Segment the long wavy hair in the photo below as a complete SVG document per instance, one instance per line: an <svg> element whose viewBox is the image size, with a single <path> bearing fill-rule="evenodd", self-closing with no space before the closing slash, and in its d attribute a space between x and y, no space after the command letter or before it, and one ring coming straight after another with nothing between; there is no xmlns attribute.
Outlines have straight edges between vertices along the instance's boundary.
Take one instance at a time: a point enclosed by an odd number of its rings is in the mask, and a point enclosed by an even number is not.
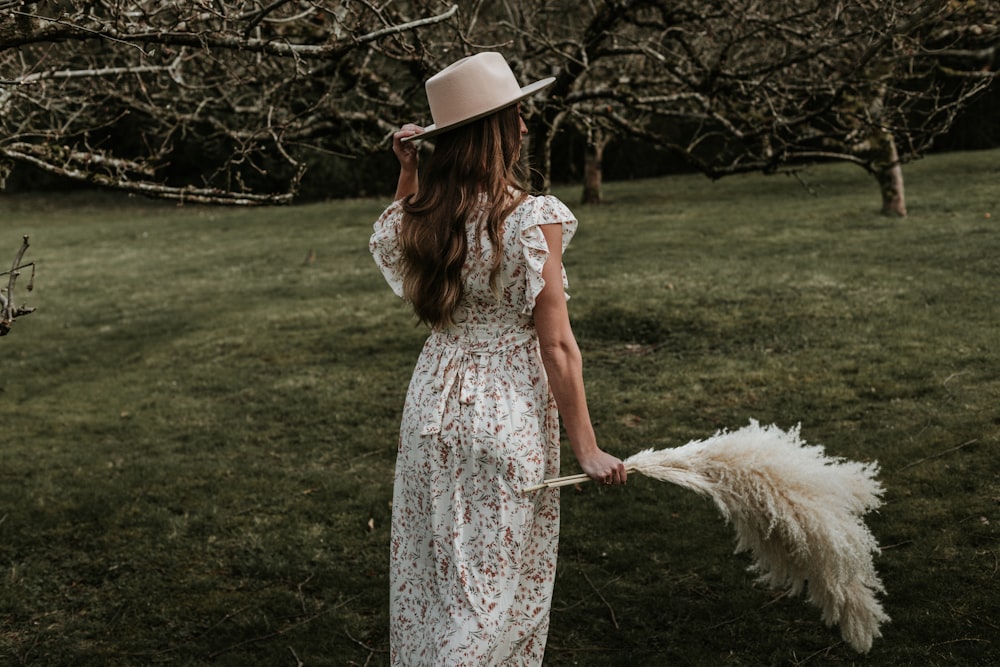
<svg viewBox="0 0 1000 667"><path fill-rule="evenodd" d="M468 251L467 223L472 217L478 215L485 199L486 211L474 238L480 239L484 230L493 249L489 283L495 294L499 294L497 283L503 255L500 249L504 221L527 195L520 162L521 140L519 106L513 105L481 119L439 135L432 155L425 164L418 191L403 202L404 214L399 238L402 251L404 296L411 304L418 319L435 329L454 325L453 315L464 294L462 271Z"/></svg>

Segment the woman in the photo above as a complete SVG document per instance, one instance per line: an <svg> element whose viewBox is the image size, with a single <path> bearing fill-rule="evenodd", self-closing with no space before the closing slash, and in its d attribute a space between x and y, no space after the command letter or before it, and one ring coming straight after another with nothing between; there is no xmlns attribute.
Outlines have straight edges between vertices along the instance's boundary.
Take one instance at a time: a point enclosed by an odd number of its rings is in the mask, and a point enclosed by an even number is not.
<svg viewBox="0 0 1000 667"><path fill-rule="evenodd" d="M522 489L559 472L559 413L581 469L604 484L625 484L626 472L622 461L598 448L586 405L580 354L568 318L562 255L578 224L570 211L554 197L529 197L516 177L524 128L518 101L551 83L549 79L521 88L502 55L486 52L460 60L427 81L426 90L435 123L424 129L407 124L393 136L393 148L401 166L395 199L376 223L369 247L392 290L408 301L431 331L414 370L403 411L394 487L391 547L391 652L393 665L540 665L548 629L559 525L558 489L523 493ZM419 182L416 149L411 139L439 136Z"/></svg>

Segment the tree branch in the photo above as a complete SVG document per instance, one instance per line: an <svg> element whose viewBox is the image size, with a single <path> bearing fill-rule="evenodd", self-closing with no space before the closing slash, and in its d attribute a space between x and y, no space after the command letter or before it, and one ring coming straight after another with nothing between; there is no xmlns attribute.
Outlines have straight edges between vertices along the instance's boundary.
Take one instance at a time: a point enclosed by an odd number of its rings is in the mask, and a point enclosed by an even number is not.
<svg viewBox="0 0 1000 667"><path fill-rule="evenodd" d="M41 31L36 34L6 41L11 45L19 45L39 41L44 41L104 39L128 45L139 50L146 57L153 55L138 45L150 43L165 45L236 50L285 57L294 57L312 59L337 59L360 45L367 44L388 36L411 31L426 26L447 21L459 10L456 3L443 13L391 26L362 35L319 45L293 43L285 39L260 39L248 38L247 34L238 35L205 29L201 30L155 30L140 32L130 32L119 28L109 22L101 25L100 30L84 27L59 18L46 17L17 11L13 14L46 22L61 27L62 31Z"/></svg>
<svg viewBox="0 0 1000 667"><path fill-rule="evenodd" d="M292 200L295 193L266 194L247 192L236 192L219 188L200 188L192 186L173 186L143 181L132 181L107 175L55 164L28 153L1 147L0 152L10 158L31 164L44 171L61 176L118 190L162 198L195 203L240 205L289 204ZM299 172L299 177L304 170L303 166Z"/></svg>

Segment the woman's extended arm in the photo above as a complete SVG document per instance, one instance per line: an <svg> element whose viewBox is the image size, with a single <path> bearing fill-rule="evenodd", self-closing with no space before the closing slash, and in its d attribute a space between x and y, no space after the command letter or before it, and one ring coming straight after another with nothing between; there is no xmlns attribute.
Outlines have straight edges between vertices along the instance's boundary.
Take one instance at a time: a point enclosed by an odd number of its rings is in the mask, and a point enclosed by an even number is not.
<svg viewBox="0 0 1000 667"><path fill-rule="evenodd" d="M544 366L574 453L583 471L593 479L607 483L625 483L627 474L624 465L620 459L603 451L598 447L589 414L583 381L582 358L570 324L562 280L562 226L558 224L546 224L541 227L549 249L549 255L542 271L545 286L537 297L533 311Z"/></svg>

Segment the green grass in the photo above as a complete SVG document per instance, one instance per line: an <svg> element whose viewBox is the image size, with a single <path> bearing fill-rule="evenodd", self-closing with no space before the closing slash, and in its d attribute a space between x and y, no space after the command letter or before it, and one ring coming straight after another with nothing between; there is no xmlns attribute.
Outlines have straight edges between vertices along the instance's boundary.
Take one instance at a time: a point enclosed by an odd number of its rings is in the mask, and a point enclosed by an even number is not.
<svg viewBox="0 0 1000 667"><path fill-rule="evenodd" d="M400 404L424 335L379 277L366 248L372 222L385 201L343 201L281 209L240 210L177 206L119 197L74 195L0 197L0 263L30 233L38 286L18 298L38 308L0 341L5 363L0 382L0 664L22 665L386 665L388 518ZM816 167L801 178L740 176L713 183L695 176L607 185L605 206L576 209L582 226L567 256L574 327L584 352L591 407L603 446L623 456L648 446L673 446L757 419L787 428L801 422L802 436L835 455L880 462L887 503L868 522L885 549L876 563L888 590L884 603L893 620L867 657L854 655L803 600L776 596L754 585L744 556L732 556L732 533L707 502L686 491L637 477L623 490L586 485L564 492L561 552L547 662L552 665L988 665L1000 660L1000 466L996 452L1000 430L1000 152L938 155L907 167L909 219L880 218L875 183L847 165ZM578 192L558 191L572 205ZM564 471L576 471L568 451Z"/></svg>

